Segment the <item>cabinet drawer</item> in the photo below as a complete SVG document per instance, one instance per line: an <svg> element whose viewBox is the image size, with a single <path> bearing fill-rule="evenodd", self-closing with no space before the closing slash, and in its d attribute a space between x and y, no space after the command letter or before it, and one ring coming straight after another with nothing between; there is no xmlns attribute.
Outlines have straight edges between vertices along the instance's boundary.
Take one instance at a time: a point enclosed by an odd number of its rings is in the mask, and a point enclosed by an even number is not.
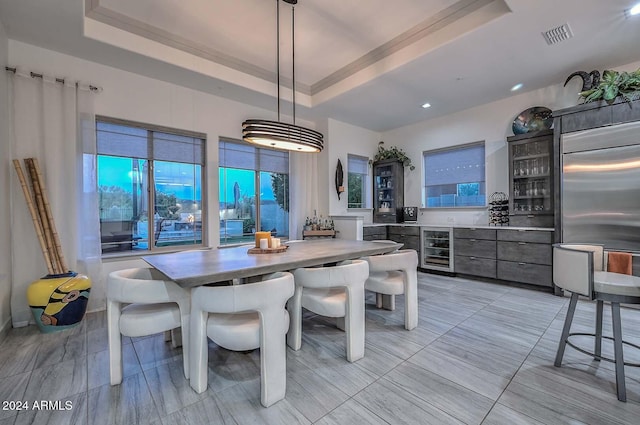
<svg viewBox="0 0 640 425"><path fill-rule="evenodd" d="M374 219L373 221L377 223L396 223L397 221L397 216L395 212L389 213L376 213L378 212L374 213Z"/></svg>
<svg viewBox="0 0 640 425"><path fill-rule="evenodd" d="M496 240L496 229L488 229L466 228L454 228L454 237L457 238L480 239L489 240Z"/></svg>
<svg viewBox="0 0 640 425"><path fill-rule="evenodd" d="M459 255L466 256L471 256L485 258L496 259L496 242L491 240L465 239L454 239L454 252Z"/></svg>
<svg viewBox="0 0 640 425"><path fill-rule="evenodd" d="M420 226L389 226L388 231L389 235L410 236L419 236L420 232Z"/></svg>
<svg viewBox="0 0 640 425"><path fill-rule="evenodd" d="M543 286L552 286L552 267L548 265L532 264L506 261L497 261L497 277L502 280L532 284Z"/></svg>
<svg viewBox="0 0 640 425"><path fill-rule="evenodd" d="M523 242L518 242L498 241L498 259L502 260L527 263L550 265L552 264L552 245Z"/></svg>
<svg viewBox="0 0 640 425"><path fill-rule="evenodd" d="M552 242L553 231L518 230L513 230L499 229L497 232L497 241L531 242L551 244Z"/></svg>
<svg viewBox="0 0 640 425"><path fill-rule="evenodd" d="M541 227L550 228L554 227L554 217L552 212L545 214L538 212L535 214L515 214L514 215L512 211L509 218L509 226L526 227Z"/></svg>
<svg viewBox="0 0 640 425"><path fill-rule="evenodd" d="M363 229L363 237L371 237L371 239L387 239L387 226L364 226Z"/></svg>
<svg viewBox="0 0 640 425"><path fill-rule="evenodd" d="M471 256L471 257L455 255L454 262L454 271L458 273L491 278L496 278L496 260Z"/></svg>
<svg viewBox="0 0 640 425"><path fill-rule="evenodd" d="M400 243L403 243L403 249L413 249L420 253L420 241L418 236L405 236L394 234L389 234L389 240Z"/></svg>

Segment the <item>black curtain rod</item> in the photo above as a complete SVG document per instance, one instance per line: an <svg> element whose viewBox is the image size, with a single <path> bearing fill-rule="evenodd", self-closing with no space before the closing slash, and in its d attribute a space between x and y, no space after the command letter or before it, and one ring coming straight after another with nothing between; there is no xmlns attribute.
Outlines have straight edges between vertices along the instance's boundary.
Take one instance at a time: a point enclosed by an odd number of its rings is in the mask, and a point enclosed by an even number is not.
<svg viewBox="0 0 640 425"><path fill-rule="evenodd" d="M33 78L38 78L43 79L44 75L40 73L30 72L29 75ZM8 72L15 74L17 73L17 69L16 67L12 67L6 66L5 69ZM101 88L92 85L88 85L90 91L94 92L98 92L101 91ZM55 81L59 83L65 84L65 79L56 77ZM78 82L75 82L76 86L78 86Z"/></svg>

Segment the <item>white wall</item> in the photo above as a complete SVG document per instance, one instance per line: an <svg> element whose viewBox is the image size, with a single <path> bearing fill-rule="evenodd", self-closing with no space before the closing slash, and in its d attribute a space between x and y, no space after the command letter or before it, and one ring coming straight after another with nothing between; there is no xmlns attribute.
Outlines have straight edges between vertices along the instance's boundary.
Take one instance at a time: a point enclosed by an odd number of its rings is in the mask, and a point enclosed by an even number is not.
<svg viewBox="0 0 640 425"><path fill-rule="evenodd" d="M348 184L347 180L348 154L352 154L372 158L375 154L378 143L381 139L380 133L375 132L338 121L334 119L329 119L327 136L330 141L327 151L328 155L328 171L322 177L326 185L328 196L329 214L341 216L349 215L362 216L366 222L372 222L372 210L351 210L347 208L347 195L346 191L338 198L335 186L335 175L338 158L342 162L344 174L344 182L345 190Z"/></svg>
<svg viewBox="0 0 640 425"><path fill-rule="evenodd" d="M241 123L248 118L275 119L275 111L269 111L183 87L117 69L13 40L8 41L8 62L13 66L18 66L30 71L43 72L51 75L89 82L104 89L95 96L95 112L100 115L200 132L207 134L207 185L206 192L208 203L208 245L216 247L219 238L218 163L218 137L241 139ZM104 309L104 287L93 286L89 310ZM117 262L111 261L104 263L103 278L110 271L135 265L144 265L141 261L124 260ZM301 196L292 197L292 210L296 209L296 202L301 202ZM313 123L299 122L298 124L314 128ZM1 226L9 220L0 220ZM3 173L7 172L8 167L3 167ZM6 258L9 254L0 256Z"/></svg>
<svg viewBox="0 0 640 425"><path fill-rule="evenodd" d="M12 170L9 137L9 120L7 80L4 69L8 64L8 40L1 22L0 24L0 70L2 74L0 78L0 156L2 163L0 170L0 205L9 205L9 181ZM11 285L9 279L11 275L11 256L10 247L11 233L9 208L0 208L0 337L4 330L10 326L10 291Z"/></svg>
<svg viewBox="0 0 640 425"><path fill-rule="evenodd" d="M575 78L564 88L561 83L538 90L527 92L502 100L465 110L457 113L389 131L381 134L386 145L393 145L403 148L416 166L414 171L405 173L405 206L423 206L423 190L424 172L422 164L422 155L424 151L484 140L486 160L486 190L487 196L497 191L508 193L508 152L506 138L512 135L512 122L521 111L533 106L544 106L554 110L570 107L579 103L578 94L582 83L579 78ZM419 216L419 223L428 224L488 224L488 214L486 208L473 208L469 209L421 209ZM639 68L640 61L616 69L623 70L634 70Z"/></svg>

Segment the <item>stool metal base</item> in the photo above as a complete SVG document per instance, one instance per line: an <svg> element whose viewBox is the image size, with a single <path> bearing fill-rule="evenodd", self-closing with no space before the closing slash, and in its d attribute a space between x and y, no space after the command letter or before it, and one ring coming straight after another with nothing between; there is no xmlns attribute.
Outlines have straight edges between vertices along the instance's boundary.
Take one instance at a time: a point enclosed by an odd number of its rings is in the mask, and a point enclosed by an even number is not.
<svg viewBox="0 0 640 425"><path fill-rule="evenodd" d="M623 349L623 344L639 349L639 346L623 340L620 313L620 302L638 302L637 297L623 297L607 294L600 294L596 293L596 328L595 333L571 333L570 330L579 295L574 292L571 297L554 365L560 368L566 345L569 345L578 351L590 356L597 360L604 360L615 364L617 396L620 401L626 402L626 391L624 371L624 366L640 367L639 363L624 362ZM613 337L606 336L602 336L602 319L603 301L611 302ZM595 337L595 343L594 352L590 352L568 341L571 336L591 336ZM601 342L602 338L614 341L614 359L601 356Z"/></svg>
<svg viewBox="0 0 640 425"><path fill-rule="evenodd" d="M565 343L570 346L576 350L582 353L592 357L598 361L603 360L612 363L616 363L615 359L608 358L594 352L591 352L573 343L568 339ZM570 338L574 336L586 336L597 337L596 333L571 333L567 336ZM624 340L621 342L624 344L640 350L640 346ZM640 367L640 363L624 362L624 366ZM614 338L609 336L602 336L601 334L600 338L608 339L609 340L614 341Z"/></svg>

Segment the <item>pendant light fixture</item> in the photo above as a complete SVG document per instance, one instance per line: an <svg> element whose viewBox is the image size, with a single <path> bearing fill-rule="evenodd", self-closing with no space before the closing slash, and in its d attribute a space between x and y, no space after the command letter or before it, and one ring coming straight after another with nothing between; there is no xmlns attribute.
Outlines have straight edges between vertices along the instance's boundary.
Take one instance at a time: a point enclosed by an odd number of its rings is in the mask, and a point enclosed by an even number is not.
<svg viewBox="0 0 640 425"><path fill-rule="evenodd" d="M302 152L320 152L323 148L323 137L322 133L295 124L295 66L294 62L295 56L294 42L295 30L295 13L294 6L298 0L282 0L291 5L292 15L292 86L293 124L281 122L280 117L280 21L279 5L281 0L276 0L277 6L277 35L276 39L277 49L277 121L257 119L249 119L243 122L242 126L243 140L256 145L278 149Z"/></svg>

